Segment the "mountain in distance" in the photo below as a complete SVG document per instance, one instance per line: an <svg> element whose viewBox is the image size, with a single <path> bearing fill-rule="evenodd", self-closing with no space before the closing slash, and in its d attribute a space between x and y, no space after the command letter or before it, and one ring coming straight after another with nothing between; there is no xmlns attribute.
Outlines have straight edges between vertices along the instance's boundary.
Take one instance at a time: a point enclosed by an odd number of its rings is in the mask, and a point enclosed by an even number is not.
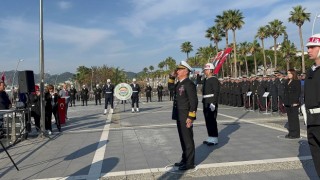
<svg viewBox="0 0 320 180"><path fill-rule="evenodd" d="M58 74L54 74L52 75L48 73L45 73L44 77L45 83L49 84L58 85L56 84L62 83L66 81L71 81L74 79L75 73L65 72L64 73ZM5 81L8 87L12 85L13 78L14 76L14 86L17 86L18 84L18 72L14 73L16 71L13 70L9 71L5 71L3 72L5 76ZM137 73L131 72L125 72L129 80L136 77ZM35 84L39 84L40 82L40 74L34 74L34 78ZM2 76L2 73L1 74Z"/></svg>

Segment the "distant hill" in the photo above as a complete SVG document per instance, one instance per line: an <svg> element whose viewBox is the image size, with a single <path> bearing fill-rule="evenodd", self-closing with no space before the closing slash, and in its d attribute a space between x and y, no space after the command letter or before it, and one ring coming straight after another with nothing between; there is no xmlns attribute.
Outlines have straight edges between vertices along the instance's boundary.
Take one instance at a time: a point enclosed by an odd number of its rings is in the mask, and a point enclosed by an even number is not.
<svg viewBox="0 0 320 180"><path fill-rule="evenodd" d="M45 73L45 83L52 84L57 84L70 80L72 80L76 74L68 72L65 72L60 74L56 74L50 75L52 74ZM14 74L14 73L13 69L12 71L6 71L4 72L5 76L6 85L11 86ZM137 75L137 73L131 72L125 72L129 80L136 77ZM38 74L34 74L34 79L36 84L40 83L40 75ZM17 72L14 79L14 85L16 86L18 83L18 72Z"/></svg>

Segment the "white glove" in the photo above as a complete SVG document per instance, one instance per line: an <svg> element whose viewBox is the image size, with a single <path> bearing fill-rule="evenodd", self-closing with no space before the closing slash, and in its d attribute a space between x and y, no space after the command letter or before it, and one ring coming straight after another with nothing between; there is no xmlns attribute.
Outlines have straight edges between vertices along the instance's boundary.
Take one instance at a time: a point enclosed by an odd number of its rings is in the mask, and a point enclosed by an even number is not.
<svg viewBox="0 0 320 180"><path fill-rule="evenodd" d="M212 111L216 110L215 109L215 106L212 102L210 105L211 112Z"/></svg>

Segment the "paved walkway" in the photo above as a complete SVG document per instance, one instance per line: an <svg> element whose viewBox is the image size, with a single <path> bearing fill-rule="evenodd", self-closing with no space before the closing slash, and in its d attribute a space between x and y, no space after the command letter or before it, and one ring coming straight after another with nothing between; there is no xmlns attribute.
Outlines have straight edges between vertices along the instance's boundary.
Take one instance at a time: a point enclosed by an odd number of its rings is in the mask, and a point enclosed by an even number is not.
<svg viewBox="0 0 320 180"><path fill-rule="evenodd" d="M19 179L136 179L219 179L223 180L230 179L257 179L261 180L280 179L296 180L305 179L318 179L311 158L306 138L306 127L301 123L301 132L302 138L297 140L288 140L283 137L288 132L284 127L287 118L276 115L269 115L246 111L242 108L238 108L226 106L219 106L218 124L219 132L219 144L213 147L209 147L201 143L207 136L200 102L198 112L198 118L194 126L194 134L196 150L196 159L197 169L184 172L180 172L171 165L180 160L181 152L175 121L171 120L172 101L146 103L144 98L141 98L140 113L131 113L130 104L120 104L116 103L115 114L103 115L104 105L96 106L90 102L88 106L69 107L69 119L63 127L63 133L58 133L54 126L54 133L50 138L40 138L31 134L29 138L7 149L21 171L16 170L3 150L0 149L0 180Z"/></svg>

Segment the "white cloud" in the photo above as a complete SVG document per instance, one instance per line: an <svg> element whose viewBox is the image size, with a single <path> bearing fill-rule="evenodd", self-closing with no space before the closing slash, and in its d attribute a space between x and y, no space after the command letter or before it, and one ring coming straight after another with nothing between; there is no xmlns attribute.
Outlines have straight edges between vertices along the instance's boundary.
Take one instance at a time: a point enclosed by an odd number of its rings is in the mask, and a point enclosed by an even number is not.
<svg viewBox="0 0 320 180"><path fill-rule="evenodd" d="M58 3L58 7L62 10L66 10L71 8L72 6L71 2L61 1L59 2Z"/></svg>
<svg viewBox="0 0 320 180"><path fill-rule="evenodd" d="M97 45L102 42L106 40L106 39L114 34L114 32L107 30L95 28L85 28L72 26L64 25L53 23L45 23L47 24L46 29L46 39L53 42L58 43L64 44L66 43L78 48L81 50L86 50Z"/></svg>

